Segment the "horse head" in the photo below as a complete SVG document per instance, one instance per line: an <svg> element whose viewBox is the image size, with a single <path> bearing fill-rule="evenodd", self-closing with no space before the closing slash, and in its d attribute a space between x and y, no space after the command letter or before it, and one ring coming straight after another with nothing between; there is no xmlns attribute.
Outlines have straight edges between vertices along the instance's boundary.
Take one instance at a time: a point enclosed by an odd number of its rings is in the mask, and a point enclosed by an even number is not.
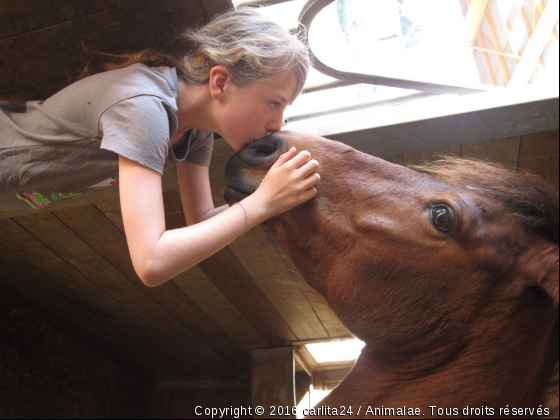
<svg viewBox="0 0 560 420"><path fill-rule="evenodd" d="M496 165L463 159L448 159L419 171L391 163L360 152L339 142L293 132L280 132L254 142L232 157L226 168L226 200L231 204L254 192L270 167L280 155L294 145L298 151L307 150L320 162L318 193L313 199L268 221L268 226L308 283L323 295L335 313L352 332L366 343L365 353L374 355L378 367L395 366L422 375L460 358L486 352L484 364L496 363L513 368L529 347L541 342L536 356L542 361L536 369L548 369L558 361L558 193L536 179L512 173Z"/></svg>

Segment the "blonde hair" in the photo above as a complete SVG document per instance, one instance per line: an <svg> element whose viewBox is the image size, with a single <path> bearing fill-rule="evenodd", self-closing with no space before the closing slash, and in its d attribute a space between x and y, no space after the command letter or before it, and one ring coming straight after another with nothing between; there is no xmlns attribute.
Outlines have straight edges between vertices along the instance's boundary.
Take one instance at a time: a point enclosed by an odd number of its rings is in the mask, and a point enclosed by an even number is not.
<svg viewBox="0 0 560 420"><path fill-rule="evenodd" d="M146 49L134 54L111 54L96 52L89 53L90 59L83 72L78 76L77 80L99 72L121 68L137 63L142 63L152 67L163 66L177 67L179 77L192 84L203 84L208 82L211 69L218 64L228 68L233 83L239 86L244 86L256 80L263 80L280 73L290 72L296 77L297 83L295 96L299 95L303 89L310 65L308 49L296 34L292 34L268 19L253 8L244 7L218 15L208 23L200 28L190 29L179 36L179 40L186 43L187 49L177 57L160 53L152 49Z"/></svg>

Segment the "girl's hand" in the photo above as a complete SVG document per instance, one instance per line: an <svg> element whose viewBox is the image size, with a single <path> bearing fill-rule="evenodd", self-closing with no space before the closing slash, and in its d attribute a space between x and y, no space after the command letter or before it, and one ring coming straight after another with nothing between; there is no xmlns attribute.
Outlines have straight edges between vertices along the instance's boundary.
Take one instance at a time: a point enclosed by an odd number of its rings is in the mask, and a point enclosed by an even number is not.
<svg viewBox="0 0 560 420"><path fill-rule="evenodd" d="M260 196L265 207L265 211L271 216L283 213L304 202L312 198L317 194L317 190L313 187L320 181L320 175L315 172L319 167L319 163L313 159L308 151L303 151L296 155L296 150L293 146L289 151L280 156L267 173L256 192L254 194Z"/></svg>

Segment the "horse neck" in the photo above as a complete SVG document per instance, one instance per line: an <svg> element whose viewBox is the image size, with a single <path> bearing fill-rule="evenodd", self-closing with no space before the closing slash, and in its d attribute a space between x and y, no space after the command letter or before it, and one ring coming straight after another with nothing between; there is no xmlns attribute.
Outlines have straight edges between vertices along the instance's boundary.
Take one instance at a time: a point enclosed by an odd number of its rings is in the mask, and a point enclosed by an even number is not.
<svg viewBox="0 0 560 420"><path fill-rule="evenodd" d="M476 407L488 406L496 408L511 407L537 407L545 401L545 386L549 381L551 361L551 353L549 343L551 332L540 331L542 339L527 340L513 350L507 346L496 347L496 337L483 336L470 342L465 348L456 349L457 353L446 361L443 353L435 354L429 353L399 357L392 355L382 355L371 349L371 344L366 346L351 372L345 379L320 405L334 407L338 406L413 407L422 408L425 415L430 415L429 406L465 408L465 406ZM552 334L558 334L558 323L555 323ZM486 351L490 347L492 352Z"/></svg>

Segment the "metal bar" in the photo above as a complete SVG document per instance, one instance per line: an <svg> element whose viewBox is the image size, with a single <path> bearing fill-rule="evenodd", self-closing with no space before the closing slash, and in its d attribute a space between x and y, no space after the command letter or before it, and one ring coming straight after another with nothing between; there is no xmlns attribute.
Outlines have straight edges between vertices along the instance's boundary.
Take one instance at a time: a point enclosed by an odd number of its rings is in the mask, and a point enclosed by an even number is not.
<svg viewBox="0 0 560 420"><path fill-rule="evenodd" d="M315 92L341 87L350 86L358 84L359 83L353 82L347 82L340 80L332 82L331 82L314 86L307 87L303 90L302 94L314 93Z"/></svg>
<svg viewBox="0 0 560 420"><path fill-rule="evenodd" d="M331 77L347 82L372 84L377 85L383 85L407 89L412 89L441 94L455 93L456 94L462 94L478 92L486 90L486 86L482 85L475 87L455 86L408 79L400 79L383 76L339 71L328 66L318 59L310 47L310 54L313 60L313 66L319 71ZM299 17L300 26L306 42L308 43L308 35L309 29L313 20L321 10L333 2L335 0L309 0L305 5Z"/></svg>

